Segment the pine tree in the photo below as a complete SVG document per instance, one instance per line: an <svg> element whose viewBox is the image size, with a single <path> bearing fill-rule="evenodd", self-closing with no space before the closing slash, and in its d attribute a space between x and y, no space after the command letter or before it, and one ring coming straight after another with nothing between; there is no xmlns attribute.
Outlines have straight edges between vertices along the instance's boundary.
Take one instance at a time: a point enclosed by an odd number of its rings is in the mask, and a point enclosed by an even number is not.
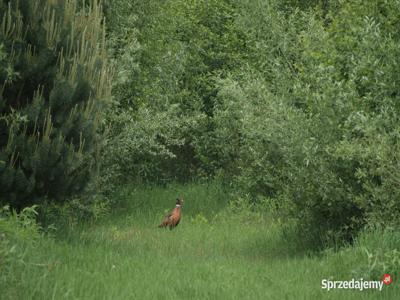
<svg viewBox="0 0 400 300"><path fill-rule="evenodd" d="M71 196L82 191L94 170L101 136L99 135L100 113L110 95L111 70L108 64L105 46L105 27L102 12L102 7L99 0L82 1L76 0L25 0L21 1L1 1L0 6L0 202L8 203L18 208L49 198L61 203Z"/></svg>

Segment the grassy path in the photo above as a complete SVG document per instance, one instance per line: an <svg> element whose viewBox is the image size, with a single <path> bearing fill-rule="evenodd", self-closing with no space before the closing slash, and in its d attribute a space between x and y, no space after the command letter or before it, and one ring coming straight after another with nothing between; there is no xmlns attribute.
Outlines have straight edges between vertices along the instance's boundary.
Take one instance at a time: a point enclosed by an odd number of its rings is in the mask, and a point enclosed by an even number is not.
<svg viewBox="0 0 400 300"><path fill-rule="evenodd" d="M160 190L134 190L122 192L121 197L127 199L140 199L120 210L96 225L76 228L54 239L42 239L36 247L30 249L24 264L16 264L13 271L14 281L9 281L9 286L2 299L399 299L400 289L398 284L383 288L382 292L374 290L366 291L334 290L329 292L321 289L321 278L351 279L353 271L363 265L363 258L357 249L323 255L305 255L276 222L260 215L239 215L223 213L223 208L226 204L226 195L215 187L189 186ZM183 220L177 229L172 231L156 228L165 209L173 206L175 197L180 194L186 197Z"/></svg>

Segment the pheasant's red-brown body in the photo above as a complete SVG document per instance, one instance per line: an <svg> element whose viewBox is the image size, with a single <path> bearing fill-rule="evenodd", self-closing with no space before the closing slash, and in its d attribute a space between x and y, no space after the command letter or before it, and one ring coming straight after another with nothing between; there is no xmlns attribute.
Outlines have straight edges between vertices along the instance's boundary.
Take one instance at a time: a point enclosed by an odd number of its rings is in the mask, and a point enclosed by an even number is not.
<svg viewBox="0 0 400 300"><path fill-rule="evenodd" d="M162 222L158 227L168 227L171 229L175 228L179 223L181 218L181 211L183 204L183 199L177 199L176 206L170 213L165 216Z"/></svg>

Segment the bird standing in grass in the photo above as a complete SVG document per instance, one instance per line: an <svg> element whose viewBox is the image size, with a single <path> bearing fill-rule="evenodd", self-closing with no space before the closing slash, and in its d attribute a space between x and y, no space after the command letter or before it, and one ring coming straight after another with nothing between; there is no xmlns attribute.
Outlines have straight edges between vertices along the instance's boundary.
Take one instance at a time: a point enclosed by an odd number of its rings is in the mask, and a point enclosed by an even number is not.
<svg viewBox="0 0 400 300"><path fill-rule="evenodd" d="M165 216L162 222L158 227L169 227L170 231L171 230L176 227L179 223L181 218L181 211L183 204L183 200L182 198L178 198L176 202L176 206L175 207L170 213Z"/></svg>

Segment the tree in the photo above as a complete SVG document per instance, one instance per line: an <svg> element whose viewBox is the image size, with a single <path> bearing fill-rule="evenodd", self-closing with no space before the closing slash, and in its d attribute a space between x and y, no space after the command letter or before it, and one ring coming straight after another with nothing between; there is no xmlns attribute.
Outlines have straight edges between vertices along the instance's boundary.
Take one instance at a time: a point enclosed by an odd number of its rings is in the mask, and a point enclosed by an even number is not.
<svg viewBox="0 0 400 300"><path fill-rule="evenodd" d="M108 64L105 46L105 32L100 1L92 0L82 5L80 1L27 0L9 2L0 6L0 43L2 51L0 57L0 169L0 202L6 202L17 208L37 202L46 197L62 203L70 196L82 191L94 170L100 139L99 131L100 113L110 95L110 82L111 70Z"/></svg>

